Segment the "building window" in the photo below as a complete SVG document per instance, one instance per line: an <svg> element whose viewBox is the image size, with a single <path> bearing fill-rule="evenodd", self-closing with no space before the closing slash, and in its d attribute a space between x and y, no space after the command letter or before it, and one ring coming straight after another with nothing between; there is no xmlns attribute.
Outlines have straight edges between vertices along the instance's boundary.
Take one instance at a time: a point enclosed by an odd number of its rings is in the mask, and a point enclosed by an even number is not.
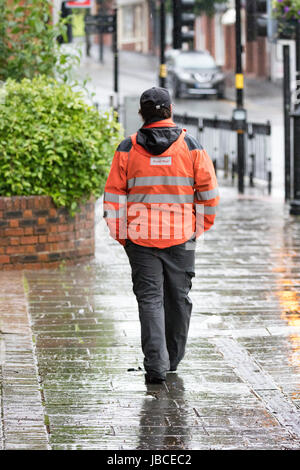
<svg viewBox="0 0 300 470"><path fill-rule="evenodd" d="M135 21L134 22L135 16L135 6L130 5L128 6L124 6L123 9L123 35L124 39L134 38L135 29L134 25Z"/></svg>

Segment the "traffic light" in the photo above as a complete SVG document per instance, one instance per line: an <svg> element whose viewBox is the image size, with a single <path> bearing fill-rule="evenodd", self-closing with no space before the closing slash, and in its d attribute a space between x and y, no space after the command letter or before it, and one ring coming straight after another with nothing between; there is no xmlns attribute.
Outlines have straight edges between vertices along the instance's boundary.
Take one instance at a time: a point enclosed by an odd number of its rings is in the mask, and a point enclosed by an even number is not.
<svg viewBox="0 0 300 470"><path fill-rule="evenodd" d="M194 37L194 27L195 15L194 10L195 4L195 0L173 0L173 49L181 49L183 43L189 42L193 41Z"/></svg>
<svg viewBox="0 0 300 470"><path fill-rule="evenodd" d="M264 37L268 36L268 0L246 0L246 5L247 27L247 41L250 42L255 41L259 37Z"/></svg>

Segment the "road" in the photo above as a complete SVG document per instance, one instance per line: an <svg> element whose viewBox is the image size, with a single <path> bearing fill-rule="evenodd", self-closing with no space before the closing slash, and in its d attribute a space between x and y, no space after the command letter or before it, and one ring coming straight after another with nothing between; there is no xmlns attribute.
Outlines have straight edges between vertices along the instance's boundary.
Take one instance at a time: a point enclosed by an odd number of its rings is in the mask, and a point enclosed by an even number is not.
<svg viewBox="0 0 300 470"><path fill-rule="evenodd" d="M133 52L119 51L120 70L119 87L121 102L127 95L139 96L147 87L158 86L158 57ZM281 122L283 105L280 87L263 80L246 80L245 97L245 103L248 113L249 119L269 120L273 123ZM83 79L90 77L89 89L96 93L95 100L102 106L109 104L109 96L113 94L113 58L110 49L106 48L104 54L104 64L100 63L98 57L98 47L95 43L91 49L91 58L86 57L82 46L83 57L81 65L78 70L78 76ZM233 87L227 87L226 94L226 99L218 100L212 97L206 99L193 97L185 99L174 99L174 110L199 115L214 115L231 116L232 110L235 106L235 92ZM233 79L228 80L233 86ZM80 47L80 41L76 44Z"/></svg>

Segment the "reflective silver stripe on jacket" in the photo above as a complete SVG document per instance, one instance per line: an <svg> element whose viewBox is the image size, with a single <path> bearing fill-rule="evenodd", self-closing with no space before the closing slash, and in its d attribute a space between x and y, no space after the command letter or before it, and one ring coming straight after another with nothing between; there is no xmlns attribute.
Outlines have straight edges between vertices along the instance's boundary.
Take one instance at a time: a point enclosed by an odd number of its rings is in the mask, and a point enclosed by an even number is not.
<svg viewBox="0 0 300 470"><path fill-rule="evenodd" d="M194 194L183 195L173 194L128 194L128 202L133 202L156 203L193 203L194 199Z"/></svg>
<svg viewBox="0 0 300 470"><path fill-rule="evenodd" d="M198 200L209 200L214 198L218 196L219 194L219 192L218 187L217 187L213 189L208 191L204 191L202 192L196 191L196 196Z"/></svg>
<svg viewBox="0 0 300 470"><path fill-rule="evenodd" d="M118 218L125 217L126 212L124 207L120 209L116 210L105 210L103 216L105 218Z"/></svg>
<svg viewBox="0 0 300 470"><path fill-rule="evenodd" d="M125 195L118 194L106 192L104 194L104 201L111 202L122 203L126 203L126 200L127 196Z"/></svg>
<svg viewBox="0 0 300 470"><path fill-rule="evenodd" d="M204 214L207 215L215 215L217 212L217 207L215 206L204 206Z"/></svg>
<svg viewBox="0 0 300 470"><path fill-rule="evenodd" d="M193 186L194 182L194 179L190 177L165 176L164 176L152 176L148 177L138 177L132 178L128 180L128 189L137 186L144 186L165 185L174 185L189 186Z"/></svg>
<svg viewBox="0 0 300 470"><path fill-rule="evenodd" d="M206 206L203 204L197 203L195 204L196 212L197 214L208 215L215 215L217 212L217 206Z"/></svg>

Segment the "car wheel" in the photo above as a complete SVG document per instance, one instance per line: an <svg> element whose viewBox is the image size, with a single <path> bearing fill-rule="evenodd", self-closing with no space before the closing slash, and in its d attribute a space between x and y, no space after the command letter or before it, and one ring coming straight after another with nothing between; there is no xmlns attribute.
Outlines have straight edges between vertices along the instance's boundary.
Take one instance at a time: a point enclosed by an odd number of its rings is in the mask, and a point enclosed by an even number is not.
<svg viewBox="0 0 300 470"><path fill-rule="evenodd" d="M225 93L224 88L219 88L217 94L217 98L220 99L224 99L225 95Z"/></svg>

